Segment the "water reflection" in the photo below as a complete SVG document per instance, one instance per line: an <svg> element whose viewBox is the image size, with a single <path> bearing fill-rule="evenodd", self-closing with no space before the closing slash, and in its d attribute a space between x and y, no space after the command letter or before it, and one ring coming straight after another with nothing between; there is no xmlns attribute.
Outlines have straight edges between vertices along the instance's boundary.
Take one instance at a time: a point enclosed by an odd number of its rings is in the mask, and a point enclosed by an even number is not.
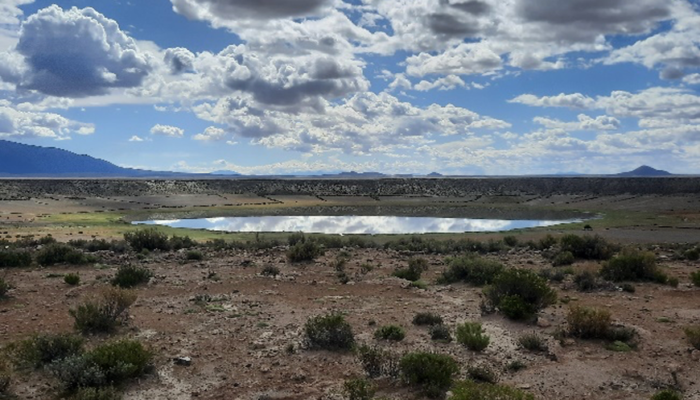
<svg viewBox="0 0 700 400"><path fill-rule="evenodd" d="M488 232L547 226L582 221L577 219L567 220L507 220L485 219L416 217L374 216L257 216L255 217L228 217L193 219L138 221L133 224L153 224L187 228L234 232L293 232L300 231L310 233L343 234L410 234L433 233Z"/></svg>

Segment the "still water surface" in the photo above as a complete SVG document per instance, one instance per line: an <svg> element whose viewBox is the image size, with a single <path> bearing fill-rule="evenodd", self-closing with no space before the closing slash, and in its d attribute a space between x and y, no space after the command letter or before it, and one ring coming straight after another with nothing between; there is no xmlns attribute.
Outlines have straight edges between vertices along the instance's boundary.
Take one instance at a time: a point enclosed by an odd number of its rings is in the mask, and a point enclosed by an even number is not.
<svg viewBox="0 0 700 400"><path fill-rule="evenodd" d="M435 233L492 232L537 227L549 226L568 223L581 222L581 219L558 220L510 220L455 218L383 216L256 216L254 217L226 217L191 219L137 221L133 224L167 225L165 226L233 232L296 232L336 234L412 234Z"/></svg>

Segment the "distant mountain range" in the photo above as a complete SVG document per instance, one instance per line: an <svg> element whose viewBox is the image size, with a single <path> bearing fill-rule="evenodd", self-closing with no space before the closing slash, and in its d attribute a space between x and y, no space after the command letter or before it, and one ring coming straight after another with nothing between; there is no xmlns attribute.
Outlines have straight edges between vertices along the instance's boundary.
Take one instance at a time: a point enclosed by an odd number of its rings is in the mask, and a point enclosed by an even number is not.
<svg viewBox="0 0 700 400"><path fill-rule="evenodd" d="M238 172L226 170L215 171L209 174L197 174L166 171L152 171L119 167L109 162L86 155L80 155L66 150L50 147L43 147L2 140L0 140L0 177L73 177L96 178L102 177L125 178L189 178L246 177ZM390 175L379 172L347 172L334 172L311 174L307 173L291 172L287 174L260 176L270 178L290 176L316 176L322 178L362 178L367 179L387 177L397 177L401 178L420 177L440 178L444 175L434 172L427 175L415 174L408 174ZM673 174L647 166L641 166L635 170L606 176L623 177L654 177L673 176ZM559 174L554 176L587 176L572 172Z"/></svg>

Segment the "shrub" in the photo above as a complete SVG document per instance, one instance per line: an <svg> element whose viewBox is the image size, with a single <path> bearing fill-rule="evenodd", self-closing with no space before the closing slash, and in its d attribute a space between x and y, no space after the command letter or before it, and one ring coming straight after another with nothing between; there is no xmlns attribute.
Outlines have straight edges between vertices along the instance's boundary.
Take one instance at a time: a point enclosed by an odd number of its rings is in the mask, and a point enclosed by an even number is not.
<svg viewBox="0 0 700 400"><path fill-rule="evenodd" d="M492 285L484 289L487 307L500 309L508 318L521 320L532 317L536 312L545 307L556 302L556 292L548 286L546 280L531 271L523 269L508 269L497 276Z"/></svg>
<svg viewBox="0 0 700 400"><path fill-rule="evenodd" d="M92 387L86 387L78 389L71 397L71 400L121 400L122 396L117 390L112 387L102 387L98 388Z"/></svg>
<svg viewBox="0 0 700 400"><path fill-rule="evenodd" d="M75 319L74 325L77 330L83 333L91 333L110 332L114 330L117 326L125 321L127 317L127 310L136 301L136 294L127 290L116 288L109 288L104 290L99 298L89 300L75 308L69 310L70 315Z"/></svg>
<svg viewBox="0 0 700 400"><path fill-rule="evenodd" d="M635 293L636 289L635 289L634 285L633 285L629 283L623 283L621 287L622 290L629 293Z"/></svg>
<svg viewBox="0 0 700 400"><path fill-rule="evenodd" d="M669 286L676 288L679 286L679 279L676 277L668 277L668 278L667 282Z"/></svg>
<svg viewBox="0 0 700 400"><path fill-rule="evenodd" d="M533 395L517 389L508 386L483 383L479 383L472 381L461 381L456 384L452 390L453 395L451 399L454 400L496 399L501 400L535 400Z"/></svg>
<svg viewBox="0 0 700 400"><path fill-rule="evenodd" d="M0 268L13 267L19 267L28 266L32 263L32 258L30 252L25 250L6 249L2 249L0 252Z"/></svg>
<svg viewBox="0 0 700 400"><path fill-rule="evenodd" d="M525 334L519 337L518 341L521 346L526 349L530 351L534 351L538 352L547 350L547 346L544 339L535 333Z"/></svg>
<svg viewBox="0 0 700 400"><path fill-rule="evenodd" d="M287 237L289 246L294 246L298 243L304 243L306 240L305 234L302 232L294 232Z"/></svg>
<svg viewBox="0 0 700 400"><path fill-rule="evenodd" d="M435 325L442 324L443 320L441 316L433 313L427 312L420 312L415 315L412 322L415 325Z"/></svg>
<svg viewBox="0 0 700 400"><path fill-rule="evenodd" d="M512 247L514 247L518 245L518 239L514 236L510 235L503 237L503 241L507 246Z"/></svg>
<svg viewBox="0 0 700 400"><path fill-rule="evenodd" d="M554 237L549 234L547 234L547 235L539 240L536 244L536 248L539 250L546 250L550 248L555 245L557 241Z"/></svg>
<svg viewBox="0 0 700 400"><path fill-rule="evenodd" d="M9 389L11 382L11 372L9 364L4 360L0 360L0 398L4 398L5 396L9 394Z"/></svg>
<svg viewBox="0 0 700 400"><path fill-rule="evenodd" d="M307 240L303 242L298 242L289 248L287 252L287 257L290 262L295 262L310 261L323 254L323 248L319 244L312 240Z"/></svg>
<svg viewBox="0 0 700 400"><path fill-rule="evenodd" d="M428 263L426 259L418 257L420 258L413 258L409 259L408 263L408 267L403 269L398 269L393 272L394 276L411 281L417 281L421 278L422 273L428 269Z"/></svg>
<svg viewBox="0 0 700 400"><path fill-rule="evenodd" d="M452 341L452 337L450 331L448 327L442 324L430 325L429 332L432 341L437 341L441 342L448 343Z"/></svg>
<svg viewBox="0 0 700 400"><path fill-rule="evenodd" d="M173 250L188 249L196 246L198 244L188 236L181 237L174 235L168 241L168 247ZM167 248L162 250L168 250Z"/></svg>
<svg viewBox="0 0 700 400"><path fill-rule="evenodd" d="M79 274L75 273L69 273L64 276L64 282L67 284L74 286L79 284L80 282L80 278Z"/></svg>
<svg viewBox="0 0 700 400"><path fill-rule="evenodd" d="M574 275L574 282L578 290L583 292L597 289L600 285L599 286L598 280L596 274L589 270L584 270Z"/></svg>
<svg viewBox="0 0 700 400"><path fill-rule="evenodd" d="M99 388L114 384L119 385L127 380L141 376L149 369L153 354L139 342L133 340L125 339L119 341L103 344L86 353L79 355L74 355L52 363L50 367L51 372L61 381L65 389L70 391L82 388L90 387Z"/></svg>
<svg viewBox="0 0 700 400"><path fill-rule="evenodd" d="M373 397L376 391L373 384L369 381L363 378L355 378L344 381L344 391L347 396L348 400L371 400Z"/></svg>
<svg viewBox="0 0 700 400"><path fill-rule="evenodd" d="M17 343L12 346L12 353L18 364L26 365L31 367L38 368L56 361L82 352L83 340L81 337L70 334L38 334Z"/></svg>
<svg viewBox="0 0 700 400"><path fill-rule="evenodd" d="M123 265L118 268L117 272L110 282L112 285L124 288L130 288L140 284L147 283L153 274L150 270L144 267L133 265Z"/></svg>
<svg viewBox="0 0 700 400"><path fill-rule="evenodd" d="M558 266L570 265L574 263L575 259L573 254L569 251L562 251L558 253L555 256L552 261L553 266L557 267Z"/></svg>
<svg viewBox="0 0 700 400"><path fill-rule="evenodd" d="M691 272L690 278L691 276L691 280L694 285L700 287L700 271L696 271L692 273Z"/></svg>
<svg viewBox="0 0 700 400"><path fill-rule="evenodd" d="M416 352L404 355L401 359L399 365L402 379L406 384L418 386L422 387L426 395L432 398L437 398L443 395L448 388L452 385L453 377L459 370L457 362L450 356L441 354L422 352Z"/></svg>
<svg viewBox="0 0 700 400"><path fill-rule="evenodd" d="M490 368L483 366L476 366L474 367L469 367L467 371L467 376L471 379L476 382L481 382L493 384L497 383L499 378L497 373Z"/></svg>
<svg viewBox="0 0 700 400"><path fill-rule="evenodd" d="M0 299L6 297L7 293L12 287L11 283L6 282L4 278L0 277Z"/></svg>
<svg viewBox="0 0 700 400"><path fill-rule="evenodd" d="M77 240L69 240L68 244L73 247L85 250L85 251L92 252L110 250L112 249L112 245L104 239L94 239L89 241L82 239Z"/></svg>
<svg viewBox="0 0 700 400"><path fill-rule="evenodd" d="M151 251L156 250L170 250L170 246L167 235L158 231L156 228L148 228L130 232L124 233L124 239L136 252L140 252L144 249Z"/></svg>
<svg viewBox="0 0 700 400"><path fill-rule="evenodd" d="M481 323L473 322L465 322L465 323L457 325L455 334L457 342L465 346L472 351L482 351L487 347L490 341L489 336L484 334Z"/></svg>
<svg viewBox="0 0 700 400"><path fill-rule="evenodd" d="M687 260L691 261L695 261L700 260L700 248L696 247L695 248L684 251L684 256Z"/></svg>
<svg viewBox="0 0 700 400"><path fill-rule="evenodd" d="M77 265L84 264L92 261L92 259L88 258L80 251L64 243L53 243L43 247L38 253L36 257L37 263L43 266L48 266L60 263L65 263Z"/></svg>
<svg viewBox="0 0 700 400"><path fill-rule="evenodd" d="M402 327L395 325L386 325L377 329L374 333L374 337L378 340L383 340L400 341L405 338L405 331Z"/></svg>
<svg viewBox="0 0 700 400"><path fill-rule="evenodd" d="M187 260L196 261L200 261L204 259L204 256L202 252L195 250L191 250L186 253L186 258Z"/></svg>
<svg viewBox="0 0 700 400"><path fill-rule="evenodd" d="M574 257L584 259L607 260L613 255L616 250L616 246L608 242L602 237L597 235L593 236L586 236L580 237L576 235L571 234L563 236L560 240L560 244L562 251L570 251Z"/></svg>
<svg viewBox="0 0 700 400"><path fill-rule="evenodd" d="M372 347L365 345L355 348L355 354L367 376L371 378L376 378L381 376L398 377L398 358L395 354L377 347Z"/></svg>
<svg viewBox="0 0 700 400"><path fill-rule="evenodd" d="M316 316L309 319L306 323L304 328L305 336L308 347L330 350L347 350L351 349L354 343L354 336L350 325L341 314L334 313L323 316Z"/></svg>
<svg viewBox="0 0 700 400"><path fill-rule="evenodd" d="M625 249L622 253L608 261L603 267L600 272L601 276L606 279L617 282L622 281L660 281L660 272L656 264L655 255L650 252L646 252L630 249Z"/></svg>
<svg viewBox="0 0 700 400"><path fill-rule="evenodd" d="M448 260L448 269L442 273L440 281L444 283L450 283L462 281L473 285L480 286L492 283L495 277L502 272L504 268L501 263L476 256L470 256L465 256L454 258Z"/></svg>
<svg viewBox="0 0 700 400"><path fill-rule="evenodd" d="M569 310L567 318L569 332L572 336L584 339L603 339L607 337L611 322L611 313L607 310L578 306L572 306Z"/></svg>
<svg viewBox="0 0 700 400"><path fill-rule="evenodd" d="M695 348L699 350L700 350L700 326L692 326L684 329L684 332L690 344Z"/></svg>
<svg viewBox="0 0 700 400"><path fill-rule="evenodd" d="M525 363L519 360L514 360L509 363L505 366L506 371L513 372L517 372L526 368L527 366Z"/></svg>
<svg viewBox="0 0 700 400"><path fill-rule="evenodd" d="M267 265L261 270L261 275L266 276L270 276L274 277L280 274L280 270L278 267L271 265Z"/></svg>
<svg viewBox="0 0 700 400"><path fill-rule="evenodd" d="M651 398L651 400L682 400L682 395L678 392L674 390L670 389L665 389L655 393Z"/></svg>

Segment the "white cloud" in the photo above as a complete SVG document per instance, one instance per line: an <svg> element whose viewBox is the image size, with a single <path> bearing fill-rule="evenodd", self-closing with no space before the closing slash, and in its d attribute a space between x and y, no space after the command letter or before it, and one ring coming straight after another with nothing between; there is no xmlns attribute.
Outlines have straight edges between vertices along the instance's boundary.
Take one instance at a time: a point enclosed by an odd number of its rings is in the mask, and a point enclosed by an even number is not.
<svg viewBox="0 0 700 400"><path fill-rule="evenodd" d="M265 20L283 18L312 16L321 14L329 10L334 1L324 0L269 0L265 1L251 0L172 0L173 10L191 19L212 21L223 20Z"/></svg>
<svg viewBox="0 0 700 400"><path fill-rule="evenodd" d="M95 129L94 125L70 120L57 114L53 113L22 111L9 104L9 102L0 100L0 137L9 138L52 138L56 140L65 140L70 139L72 134L87 135L94 133Z"/></svg>
<svg viewBox="0 0 700 400"><path fill-rule="evenodd" d="M139 85L152 68L149 57L140 51L133 40L121 31L117 23L91 8L63 10L55 4L30 16L22 25L15 53L2 55L5 60L10 59L13 66L11 70L0 71L0 76L3 80L17 84L18 88L35 90L48 95L68 97L82 97L107 93L110 88L134 87ZM23 65L18 65L18 54L23 57Z"/></svg>
<svg viewBox="0 0 700 400"><path fill-rule="evenodd" d="M157 124L151 128L149 132L153 135L157 135L180 138L183 137L184 131L183 129L173 126Z"/></svg>
<svg viewBox="0 0 700 400"><path fill-rule="evenodd" d="M588 109L594 106L595 100L580 93L568 94L561 93L561 94L554 96L543 96L539 97L531 94L526 94L520 95L508 101L510 102L539 107L565 107L575 109Z"/></svg>
<svg viewBox="0 0 700 400"><path fill-rule="evenodd" d="M143 142L144 140L144 139L136 135L134 135L127 141L132 142Z"/></svg>
<svg viewBox="0 0 700 400"><path fill-rule="evenodd" d="M577 122L567 122L541 117L535 117L533 121L549 129L553 129L567 131L596 131L615 130L620 127L620 121L614 117L606 116L600 116L593 118L584 114L579 114Z"/></svg>
<svg viewBox="0 0 700 400"><path fill-rule="evenodd" d="M418 91L426 91L435 89L444 90L451 90L455 89L459 87L464 88L466 87L466 83L462 79L455 75L448 75L448 76L431 81L423 80L414 86L414 89Z"/></svg>
<svg viewBox="0 0 700 400"><path fill-rule="evenodd" d="M18 25L20 21L20 17L24 14L23 13L19 6L30 4L34 2L34 0L4 0L0 5L0 25Z"/></svg>
<svg viewBox="0 0 700 400"><path fill-rule="evenodd" d="M226 131L220 128L214 127L207 127L204 132L194 135L193 138L194 140L205 141L218 141L222 140L226 138Z"/></svg>

